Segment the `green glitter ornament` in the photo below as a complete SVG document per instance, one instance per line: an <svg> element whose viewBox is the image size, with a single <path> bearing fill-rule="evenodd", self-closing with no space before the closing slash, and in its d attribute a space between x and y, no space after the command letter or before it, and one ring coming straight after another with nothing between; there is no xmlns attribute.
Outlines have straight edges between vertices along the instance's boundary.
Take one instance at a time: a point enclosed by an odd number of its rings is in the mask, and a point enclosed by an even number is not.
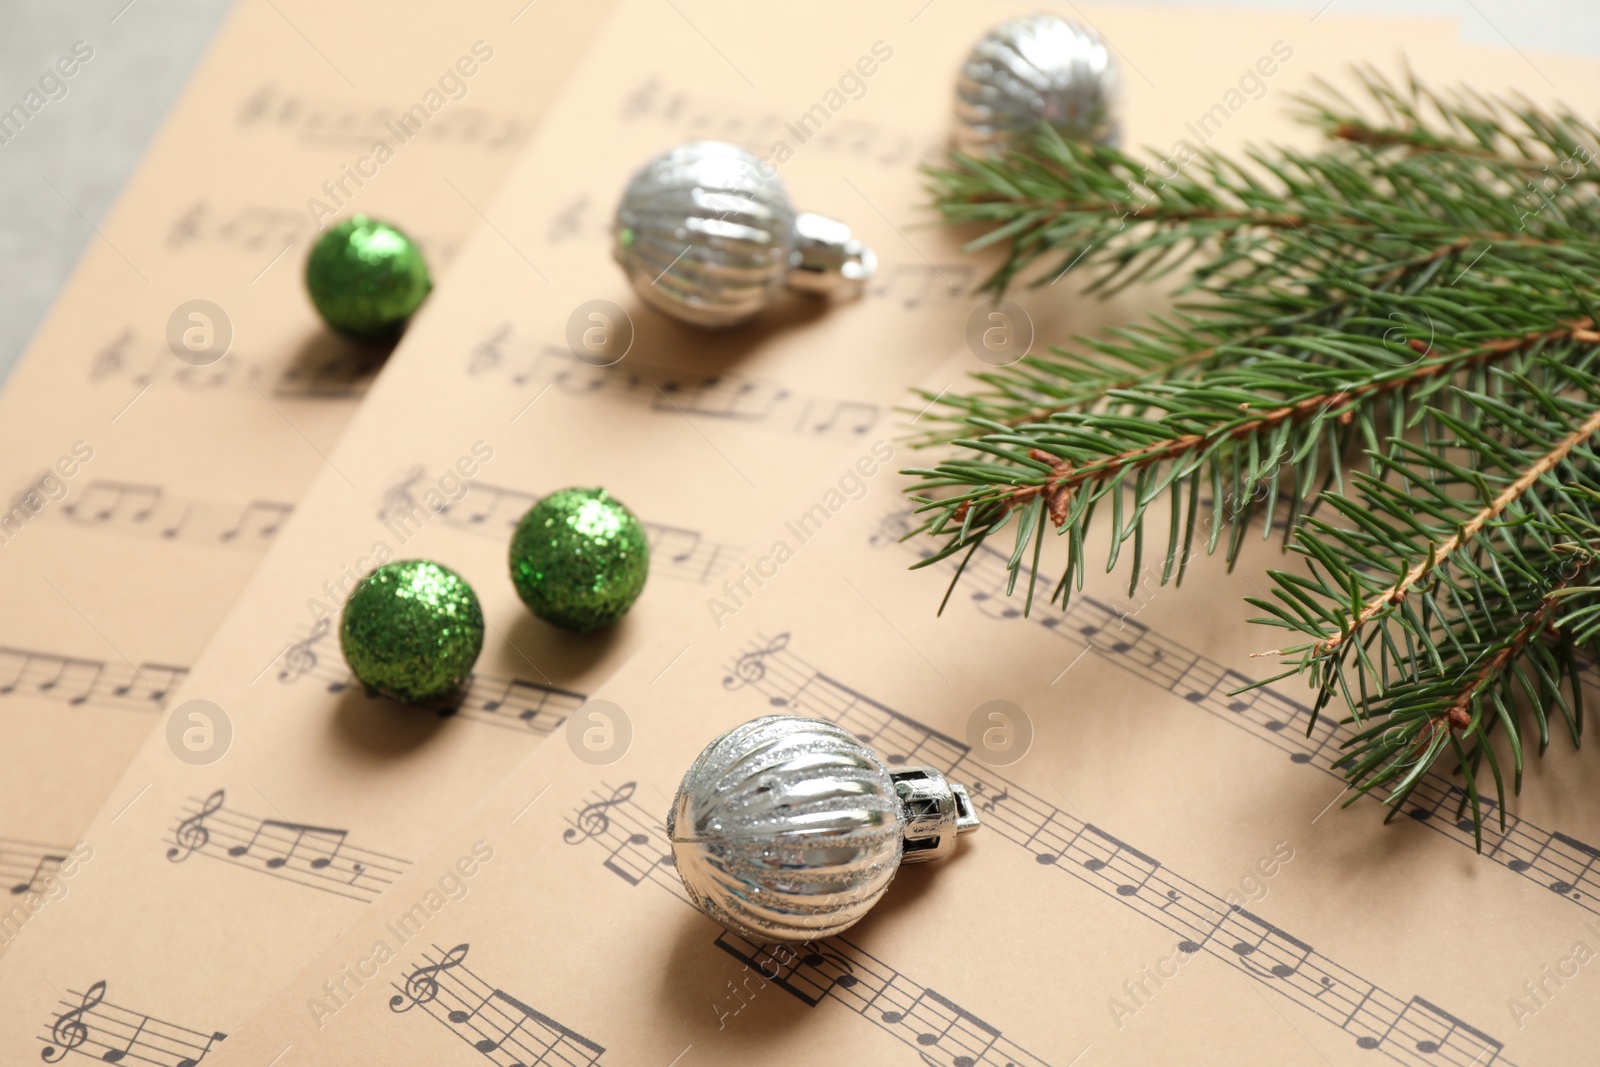
<svg viewBox="0 0 1600 1067"><path fill-rule="evenodd" d="M404 560L381 565L360 581L344 606L340 632L341 651L354 676L370 690L407 703L423 702L451 694L467 679L483 644L484 622L479 602L469 583L454 571L428 560Z"/></svg>
<svg viewBox="0 0 1600 1067"><path fill-rule="evenodd" d="M392 225L358 214L330 229L317 240L306 263L305 278L311 300L323 319L336 330L362 338L377 338L393 332L415 312L431 290L431 278L421 251L409 237Z"/></svg>
<svg viewBox="0 0 1600 1067"><path fill-rule="evenodd" d="M518 595L535 615L555 625L583 634L612 624L627 612L642 591L648 575L649 547L642 524L632 512L602 489L568 488L545 496L521 518L509 547L511 576Z"/></svg>

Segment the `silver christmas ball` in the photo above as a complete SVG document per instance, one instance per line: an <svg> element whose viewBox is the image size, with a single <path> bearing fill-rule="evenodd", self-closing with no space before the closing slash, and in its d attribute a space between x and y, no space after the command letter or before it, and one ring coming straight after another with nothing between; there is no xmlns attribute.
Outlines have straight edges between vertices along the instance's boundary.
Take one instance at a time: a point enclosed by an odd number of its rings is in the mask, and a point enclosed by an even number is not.
<svg viewBox="0 0 1600 1067"><path fill-rule="evenodd" d="M939 858L954 850L956 835L976 829L979 823L966 791L932 768L910 767L892 771L860 740L832 722L786 715L758 718L721 735L708 745L685 774L666 821L675 864L693 903L710 918L757 941L804 941L838 934L860 920L886 890L901 863Z"/></svg>
<svg viewBox="0 0 1600 1067"><path fill-rule="evenodd" d="M706 140L682 145L651 159L631 178L618 207L613 230L615 258L641 296L660 311L699 326L729 326L752 317L774 300L784 285L814 294L850 296L858 294L876 267L872 251L852 237L848 226L823 216L796 212L776 171L739 146Z"/></svg>
<svg viewBox="0 0 1600 1067"><path fill-rule="evenodd" d="M953 143L957 151L974 156L1000 153L1035 131L1041 122L1048 123L1069 140L1113 145L1119 137L1113 112L1118 86L1118 72L1104 41L1092 30L1052 14L1036 13L1016 17L993 28L975 45L962 67L957 84Z"/></svg>

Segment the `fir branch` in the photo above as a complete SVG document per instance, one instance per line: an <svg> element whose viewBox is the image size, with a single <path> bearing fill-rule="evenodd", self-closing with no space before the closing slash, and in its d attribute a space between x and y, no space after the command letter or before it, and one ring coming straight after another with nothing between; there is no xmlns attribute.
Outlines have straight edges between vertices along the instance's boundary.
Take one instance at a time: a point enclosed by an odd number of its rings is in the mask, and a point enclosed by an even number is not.
<svg viewBox="0 0 1600 1067"><path fill-rule="evenodd" d="M1590 584L1597 556L1594 523L1600 471L1594 446L1600 434L1600 338L1592 337L1540 354L1549 372L1542 387L1523 375L1497 398L1477 392L1462 395L1480 417L1472 421L1437 413L1450 438L1408 444L1400 455L1378 459L1374 474L1358 478L1358 496L1331 500L1341 521L1307 520L1297 532L1294 547L1311 562L1308 575L1274 572L1273 599L1248 598L1269 615L1257 621L1303 633L1307 642L1275 651L1319 688L1313 719L1337 691L1346 697L1356 723L1370 724L1351 740L1339 764L1359 794L1394 783L1385 802L1399 805L1421 774L1449 752L1469 778L1486 761L1494 775L1503 813L1505 789L1490 735L1498 727L1509 737L1516 786L1520 788L1526 744L1520 706L1533 717L1541 752L1549 740L1548 709L1560 711L1575 745L1581 732L1581 691L1572 677L1575 632L1600 609Z"/></svg>
<svg viewBox="0 0 1600 1067"><path fill-rule="evenodd" d="M1583 720L1577 649L1600 650L1600 315L1590 294L1600 271L1600 136L1570 111L1390 84L1368 70L1361 105L1327 89L1301 111L1331 139L1322 153L1263 147L1233 158L1202 152L1166 174L1114 149L1071 145L1045 132L1028 151L1001 159L958 159L929 177L946 221L981 229L969 247L1001 247L1004 261L985 286L996 293L1023 276L1043 285L1073 271L1100 293L1184 268L1187 276L1170 311L977 376L972 390L925 398L932 418L917 443L947 448L936 462L907 472L921 523L907 535L942 539L916 567L965 554L1012 525L1010 588L1027 572L1024 613L1034 597L1047 532L1066 540L1066 562L1052 593L1064 606L1090 560L1090 539L1104 538L1108 571L1130 555L1132 586L1145 578L1146 540L1166 536L1159 581L1179 582L1198 545L1233 562L1256 514L1278 516L1305 568L1272 573L1272 596L1250 601L1301 640L1276 651L1317 689L1314 719L1336 695L1348 702L1353 730L1337 763L1359 795L1374 791L1396 809L1436 766L1460 771L1475 825L1483 819L1478 774L1489 771L1504 815L1507 755L1519 787L1527 747L1543 750L1558 719L1576 744Z"/></svg>
<svg viewBox="0 0 1600 1067"><path fill-rule="evenodd" d="M1516 479L1475 512L1440 544L1430 546L1427 558L1417 562L1386 592L1371 599L1341 632L1329 635L1316 643L1314 651L1323 656L1336 654L1345 644L1358 637L1362 627L1384 613L1392 611L1412 594L1423 580L1435 572L1451 555L1470 542L1490 523L1496 520L1568 456L1570 452L1600 433L1600 408L1596 408L1581 425L1559 440L1518 474ZM1590 329L1573 330L1571 336L1589 343L1600 343L1600 335ZM1264 655L1283 655L1285 650L1276 650Z"/></svg>
<svg viewBox="0 0 1600 1067"><path fill-rule="evenodd" d="M1317 78L1318 93L1294 95L1298 121L1320 128L1328 138L1376 149L1400 149L1415 153L1437 153L1495 163L1529 174L1548 175L1555 164L1560 182L1600 180L1600 132L1587 120L1567 109L1545 110L1526 100L1498 101L1466 89L1446 94L1427 89L1408 73L1404 84L1398 86L1375 68L1368 66L1354 70L1366 96L1366 107L1353 102L1328 82Z"/></svg>

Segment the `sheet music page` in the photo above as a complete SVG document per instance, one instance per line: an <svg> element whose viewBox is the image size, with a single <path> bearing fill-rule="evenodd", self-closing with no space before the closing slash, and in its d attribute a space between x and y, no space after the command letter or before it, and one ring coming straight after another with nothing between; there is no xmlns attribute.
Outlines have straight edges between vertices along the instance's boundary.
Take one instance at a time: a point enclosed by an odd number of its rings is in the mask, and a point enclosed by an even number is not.
<svg viewBox="0 0 1600 1067"><path fill-rule="evenodd" d="M483 225L454 267L467 281L438 290L372 390L352 444L332 446L333 433L258 383L238 383L248 418L220 405L199 410L251 437L255 449L310 450L322 472L304 521L241 502L233 520L281 544L217 639L231 651L202 677L189 677L177 650L156 655L106 629L142 685L138 663L178 663L160 692L167 710L88 832L92 859L58 860L66 901L43 896L16 948L15 988L42 995L37 969L62 963L62 938L104 967L109 936L119 947L112 995L134 983L157 1018L209 1018L195 1033L223 1031L399 874L459 809L505 773L604 677L713 578L803 480L863 439L867 427L961 337L979 265L957 252L955 236L923 227L916 162L936 157L943 142L950 70L981 20L953 29L901 75L888 57L847 113L805 121L804 140L786 130L881 41L886 55L906 18L856 25L849 43L810 20L783 39L749 15L642 5L611 26L499 199L462 197ZM707 334L642 310L606 251L609 212L629 173L652 153L691 137L729 137L766 152L785 135L798 142L782 173L799 205L845 217L878 252L881 270L863 300L835 308L793 297L747 329ZM344 672L330 627L358 574L388 554L436 556L466 573L483 597L494 632L463 705L449 721L364 698ZM538 494L569 484L605 484L644 518L654 543L654 580L631 616L611 632L580 641L530 619L505 580L510 526ZM245 460L190 448L204 475L185 488L96 487L93 529L62 529L129 554L162 539L105 536L112 526L145 533L174 493L188 502L228 499ZM598 298L628 309L636 335L628 358L609 370L578 361L566 339L576 311ZM226 583L217 575L239 554L216 546L162 587L159 600L180 614ZM757 92L695 27L711 17L726 19L750 62L769 66ZM20 655L17 693L56 692L50 662ZM216 946L245 926L263 937L243 975ZM118 593L131 628L159 631L141 589ZM119 426L169 390L126 381L119 402L138 397ZM65 668L82 692L104 692L86 653ZM45 730L35 747L69 752L80 739ZM117 567L156 584L160 570L122 556ZM311 348L325 336L302 309L299 324ZM69 849L19 857L19 881L33 865ZM448 168L424 191L449 202ZM210 732L203 753L185 752L191 731ZM55 573L36 560L17 561L29 578ZM283 296L300 302L297 278L285 273ZM88 617L102 612L57 582ZM142 923L130 932L124 919L137 899ZM260 490L261 501L291 499L289 490ZM150 423L178 425L164 408Z"/></svg>
<svg viewBox="0 0 1600 1067"><path fill-rule="evenodd" d="M711 1062L1009 1064L1125 1063L1490 1065L1581 1062L1597 1037L1596 994L1580 977L1600 935L1600 818L1583 799L1597 783L1592 761L1558 748L1534 765L1502 828L1492 812L1481 854L1456 814L1460 788L1446 777L1428 780L1387 828L1376 798L1339 810L1347 795L1328 762L1346 733L1328 718L1307 735L1307 692L1294 679L1238 695L1273 664L1251 656L1272 643L1271 632L1244 624L1252 574L1286 563L1274 545L1252 540L1232 577L1215 558L1192 567L1182 589L1100 575L1064 610L1006 598L1003 553L980 551L942 619L932 613L951 567L907 572L926 545L900 542L908 517L895 480L870 475L861 494L842 475L812 485L734 570L737 592L715 589L595 693L634 723L630 748L616 762L595 767L558 742L533 754L215 1055L215 1064L334 1064L402 1056L439 1062L546 1064ZM867 919L841 936L802 946L752 945L692 910L670 861L663 820L682 771L716 732L774 710L832 719L871 743L891 766L930 763L970 786L984 824L947 862L907 868ZM1482 82L1532 89L1520 59L1488 49L1410 49L1424 76L1470 68ZM1539 56L1537 71L1578 92L1589 72ZM994 747L985 705L1010 701L1009 738ZM1471 941L1460 936L1459 915L1475 916ZM960 358L928 382L966 373ZM870 444L855 474L874 469Z"/></svg>
<svg viewBox="0 0 1600 1067"><path fill-rule="evenodd" d="M438 283L608 5L538 5L504 2L315 5L297 0L241 0L0 396L0 580L8 609L0 619L0 735L10 770L0 776L1 952L42 905L64 890L46 876L66 864L69 877L88 853L73 846L144 738L164 723L163 711L349 419L387 353L343 340L320 324L303 291L302 266L325 207L392 217L422 243ZM210 330L199 354L182 361L184 330ZM198 325L180 311L197 299L219 308ZM178 321L179 348L168 343L171 321Z"/></svg>
<svg viewBox="0 0 1600 1067"><path fill-rule="evenodd" d="M405 877L436 832L552 728L608 671L669 624L678 604L703 598L716 558L677 596L652 590L605 647L562 641L526 617L503 582L504 539L516 514L535 493L577 480L611 486L655 527L731 547L751 543L794 490L830 460L847 469L870 441L870 422L934 350L948 350L970 307L955 299L948 310L879 290L859 304L819 314L792 303L746 336L695 334L644 315L598 248L562 247L574 206L591 189L618 186L639 159L709 121L669 93L654 143L593 143L598 116L648 117L654 84L643 79L618 92L618 68L637 73L644 42L677 41L685 53L707 44L671 14L631 8L611 26L546 125L463 257L460 282L426 310L204 662L177 699L205 698L225 707L241 740L222 763L198 769L176 764L164 743L150 742L89 835L98 852L58 914L46 911L0 969L6 995L37 1000L32 1017L69 1030L97 981L101 1002L205 1036L228 1031L269 989L389 886ZM408 533L404 552L444 558L474 580L505 645L490 644L468 703L453 719L427 722L354 693L306 603L393 532L398 506L421 502L453 467L475 486ZM950 66L993 12L941 23L939 63L908 64L870 111L936 145L942 134ZM614 375L579 374L560 358L559 339L572 309L597 290L634 311L639 358ZM848 215L892 267L894 240L916 220L916 177L899 162L849 175L864 202L888 204L880 221ZM1191 24L1236 32L1238 55L1220 48L1186 61L1219 64L1205 75L1226 85L1277 38L1273 24L1208 16ZM839 162L820 153L799 155L784 172L800 203L841 214ZM1330 21L1315 45L1340 58L1374 42L1373 28ZM711 99L741 98L726 69L673 74ZM955 263L949 235L927 229L900 253ZM797 26L767 66L778 70L811 40L837 41L819 27ZM473 448L503 419L513 442L485 462ZM1176 130L1187 112L1150 94L1132 108L1148 108ZM565 184L560 163L577 148L592 152L592 166ZM533 304L535 262L558 294ZM617 456L618 433L636 431L645 449ZM1134 34L1137 23L1105 14L1111 33ZM142 922L131 931L122 920L137 898ZM691 455L695 482L674 475ZM837 395L841 381L861 390L856 399ZM829 416L807 422L820 397ZM706 367L732 367L738 369L707 380ZM251 959L242 974L229 944ZM21 1047L39 1049L36 1026ZM1250 25L1265 44L1246 44Z"/></svg>
<svg viewBox="0 0 1600 1067"><path fill-rule="evenodd" d="M1597 772L1565 754L1550 757L1476 853L1470 823L1456 821L1460 788L1445 777L1425 780L1390 827L1376 798L1339 811L1344 789L1328 758L1348 734L1327 717L1307 736L1308 694L1293 680L1237 694L1271 667L1256 658L1271 632L1243 624L1251 575L1282 557L1254 537L1234 577L1208 559L1177 590L1098 574L1065 610L1006 598L1005 550L980 549L942 619L933 612L953 565L907 572L924 546L900 542L908 516L892 478L871 477L859 497L838 481L816 484L746 560L742 595L711 594L595 693L634 723L630 749L602 767L558 743L541 747L216 1054L215 1065L332 1065L402 1057L460 1064L724 1063L1009 1065L1243 1063L1481 1067L1582 1062L1600 1033L1600 993L1580 976L1600 934L1600 817L1581 801ZM906 867L866 918L844 934L801 944L755 944L694 910L674 868L664 822L681 773L718 732L774 711L828 719L868 742L891 768L930 764L968 786L983 825L945 861ZM827 515L815 528L799 525L816 505Z"/></svg>

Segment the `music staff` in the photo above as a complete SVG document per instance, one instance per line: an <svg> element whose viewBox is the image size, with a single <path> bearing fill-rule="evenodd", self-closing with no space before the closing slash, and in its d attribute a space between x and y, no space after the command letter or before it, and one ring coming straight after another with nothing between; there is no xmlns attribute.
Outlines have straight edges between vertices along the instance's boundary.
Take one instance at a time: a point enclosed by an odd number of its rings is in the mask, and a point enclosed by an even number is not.
<svg viewBox="0 0 1600 1067"><path fill-rule="evenodd" d="M244 205L221 217L217 217L216 209L204 200L197 200L168 226L167 248L178 249L203 241L234 246L253 252L271 254L286 246L300 242L313 227L306 212L261 205Z"/></svg>
<svg viewBox="0 0 1600 1067"><path fill-rule="evenodd" d="M107 981L95 981L82 993L69 989L58 1003L62 1010L48 1023L39 1039L44 1045L40 1057L45 1063L57 1063L70 1053L113 1064L125 1062L147 1064L156 1067L196 1067L226 1034L219 1031L204 1033L106 1001Z"/></svg>
<svg viewBox="0 0 1600 1067"><path fill-rule="evenodd" d="M227 806L225 790L219 788L204 798L190 798L173 825L165 857L175 864L199 855L360 902L374 900L401 875L411 862L348 844L348 830L248 815Z"/></svg>
<svg viewBox="0 0 1600 1067"><path fill-rule="evenodd" d="M729 375L696 378L662 368L653 368L630 359L606 368L579 361L565 346L542 344L516 336L503 324L470 351L466 369L470 377L492 373L505 376L515 386L549 386L573 395L588 396L603 394L625 402L636 402L655 412L734 422L789 434L851 440L859 439L875 424L882 410L880 405L798 394L775 382Z"/></svg>
<svg viewBox="0 0 1600 1067"><path fill-rule="evenodd" d="M870 292L873 297L898 300L906 310L916 310L928 302L959 302L967 299L975 279L975 269L969 263L941 264L922 263L918 264L896 264L888 266L872 284Z"/></svg>
<svg viewBox="0 0 1600 1067"><path fill-rule="evenodd" d="M187 676L188 668L146 662L135 666L125 663L61 655L43 651L0 646L0 697L21 696L56 701L75 707L89 705L152 713L161 711L169 696Z"/></svg>
<svg viewBox="0 0 1600 1067"><path fill-rule="evenodd" d="M404 109L393 104L352 101L288 91L267 82L241 101L234 123L242 129L274 129L311 143L337 143L366 148L386 135L386 124L395 122ZM437 115L413 135L446 140L456 147L472 147L497 152L512 149L526 139L533 126L523 115L493 111L468 104L455 104L446 112Z"/></svg>
<svg viewBox="0 0 1600 1067"><path fill-rule="evenodd" d="M712 542L697 531L644 520L643 525L650 550L651 576L707 584L738 557L739 550L733 546ZM475 480L464 498L447 502L434 514L443 522L461 531L501 541L508 539L523 515L538 501L539 495ZM425 468L418 464L385 490L378 517L386 522L413 522L418 508L432 509L417 497L416 488L426 477Z"/></svg>
<svg viewBox="0 0 1600 1067"><path fill-rule="evenodd" d="M1401 1063L1415 1062L1411 1050L1426 1051L1419 1042L1451 1053L1451 1058L1427 1061L1484 1067L1503 1060L1499 1043L1458 1021L1443 1031L1427 1019L1439 1010L1416 998L1408 1002L1353 973L1294 936L1179 875L1136 847L1048 802L973 759L966 746L817 671L790 651L788 634L782 642L758 637L735 664L754 654L762 655L760 677L743 685L772 705L837 722L882 752L915 751L916 758L968 783L975 796L1005 793L1008 801L986 816L986 828L1031 854L1040 867L1063 871L1179 936L1179 950L1188 954L1204 952L1226 962L1266 987L1343 1030L1364 1048L1380 1050Z"/></svg>
<svg viewBox="0 0 1600 1067"><path fill-rule="evenodd" d="M434 708L438 714L541 737L553 732L587 699L585 695L553 685L473 673L459 692ZM278 681L286 686L307 678L323 685L328 693L365 692L336 652L325 655L320 646L334 629L330 617L322 617L304 638L287 645L279 660Z"/></svg>
<svg viewBox="0 0 1600 1067"><path fill-rule="evenodd" d="M604 1047L479 977L464 964L471 946L463 942L446 951L434 946L434 954L425 954L389 1000L390 1011L400 1015L419 1008L495 1063L493 1053L507 1052L518 1067L542 1067L549 1064L564 1067L598 1063L605 1052Z"/></svg>
<svg viewBox="0 0 1600 1067"><path fill-rule="evenodd" d="M236 250L249 255L268 258L297 246L307 245L315 236L315 229L306 211L259 204L244 204L222 212L202 198L194 202L171 222L167 232L167 247L175 250L202 243ZM420 235L415 239L431 263L447 266L457 250L457 243Z"/></svg>
<svg viewBox="0 0 1600 1067"><path fill-rule="evenodd" d="M740 102L709 98L668 88L659 77L650 77L629 93L620 112L625 122L652 122L677 128L682 139L715 139L737 144L760 156L770 152L777 141L784 141L795 149L814 150L885 169L901 168L918 162L936 164L944 158L944 145L931 137L852 118L841 118L815 129L799 129L793 117L769 111L755 111Z"/></svg>
<svg viewBox="0 0 1600 1067"><path fill-rule="evenodd" d="M269 546L292 511L292 505L275 501L253 500L242 504L201 500L168 494L162 486L95 478L78 495L50 514L59 513L61 520L94 532L123 536L158 538L176 543L201 544L262 553Z"/></svg>
<svg viewBox="0 0 1600 1067"><path fill-rule="evenodd" d="M46 889L51 878L57 874L73 852L71 848L0 837L0 887L13 896L19 896L32 892L40 892Z"/></svg>
<svg viewBox="0 0 1600 1067"><path fill-rule="evenodd" d="M135 391L157 381L194 392L210 392L223 389L256 389L281 399L358 399L364 394L384 362L382 354L352 343L332 345L298 357L286 365L282 359L231 350L224 359L208 366L190 366L174 359L163 341L145 342L127 327L91 357L87 372L89 382L107 383Z"/></svg>
<svg viewBox="0 0 1600 1067"><path fill-rule="evenodd" d="M1030 620L1061 637L1084 645L1108 661L1182 698L1185 702L1285 752L1292 763L1314 766L1342 782L1342 777L1323 756L1339 752L1350 733L1330 715L1321 715L1309 736L1310 706L1272 685L1241 691L1255 680L1196 653L1095 597L1077 596L1064 612L1058 605L1034 602ZM1498 803L1481 795L1476 800L1483 813L1483 856L1589 911L1600 916L1600 849L1562 832L1545 830L1507 812L1500 828ZM1478 851L1472 818L1463 813L1473 800L1462 787L1431 774L1416 783L1402 809L1408 818L1467 848ZM1008 579L1004 556L985 544L968 560L963 581L970 584L969 600L981 613L1004 620L1023 618L1017 599L1004 595ZM1377 786L1371 795L1388 802L1388 786ZM892 543L891 539L873 538L872 545Z"/></svg>
<svg viewBox="0 0 1600 1067"><path fill-rule="evenodd" d="M724 929L714 944L810 1007L832 999L915 1049L927 1062L976 1067L1047 1067L1044 1061L1004 1037L1000 1029L894 969L842 935L798 945L758 945ZM638 784L632 781L596 790L591 800L571 815L562 840L569 845L591 844L604 853L602 867L632 887L650 882L688 904L686 891L673 866L670 843L660 819L633 799Z"/></svg>

